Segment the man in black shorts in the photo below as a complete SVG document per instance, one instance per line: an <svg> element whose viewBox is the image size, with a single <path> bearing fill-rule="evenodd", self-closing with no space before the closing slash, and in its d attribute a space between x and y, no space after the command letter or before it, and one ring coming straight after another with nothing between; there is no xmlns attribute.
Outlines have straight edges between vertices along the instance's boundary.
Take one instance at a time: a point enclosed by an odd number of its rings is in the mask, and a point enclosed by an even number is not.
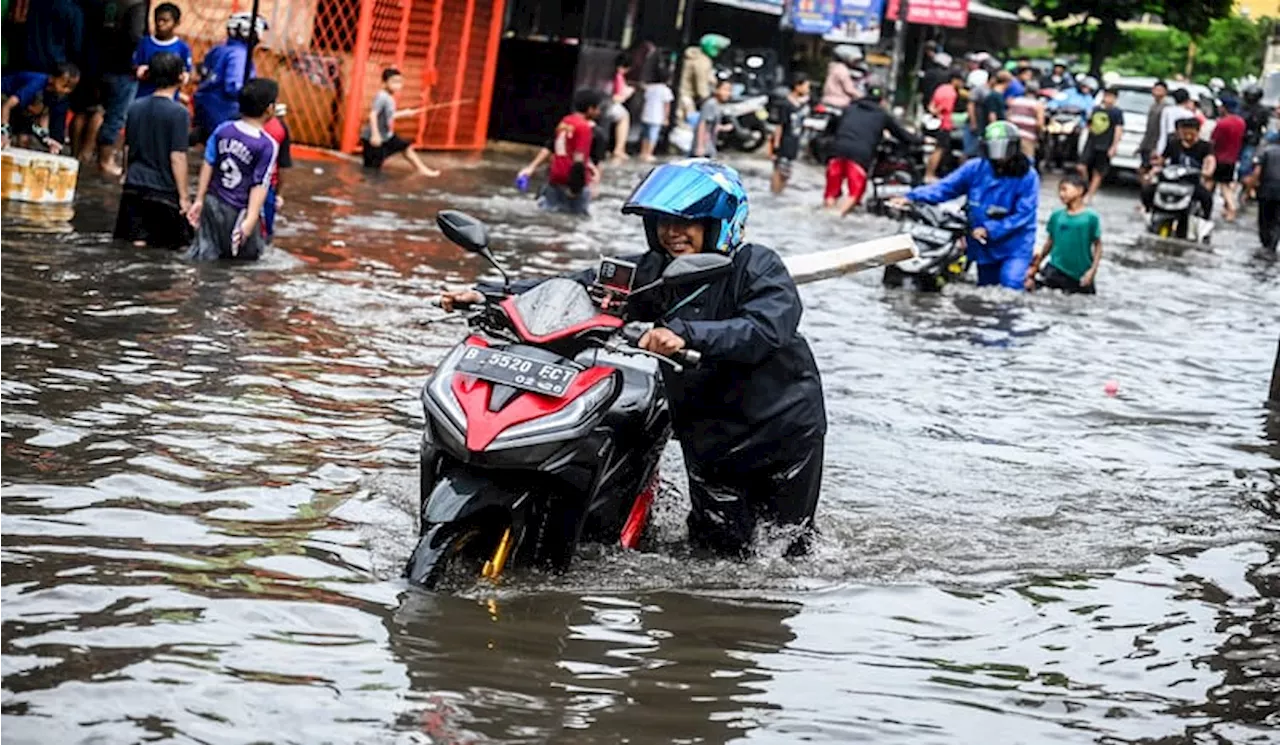
<svg viewBox="0 0 1280 745"><path fill-rule="evenodd" d="M1089 133L1078 168L1089 184L1084 201L1090 202L1100 187L1110 168L1111 159L1115 157L1122 136L1124 122L1123 111L1116 106L1117 90L1112 88L1104 91L1102 103L1094 108L1088 119L1088 129Z"/></svg>
<svg viewBox="0 0 1280 745"><path fill-rule="evenodd" d="M771 183L771 193L778 194L784 189L791 176L793 162L799 156L800 140L804 118L809 114L810 82L806 74L802 72L797 72L792 75L790 92L779 106L780 125L775 131L772 146L775 157Z"/></svg>

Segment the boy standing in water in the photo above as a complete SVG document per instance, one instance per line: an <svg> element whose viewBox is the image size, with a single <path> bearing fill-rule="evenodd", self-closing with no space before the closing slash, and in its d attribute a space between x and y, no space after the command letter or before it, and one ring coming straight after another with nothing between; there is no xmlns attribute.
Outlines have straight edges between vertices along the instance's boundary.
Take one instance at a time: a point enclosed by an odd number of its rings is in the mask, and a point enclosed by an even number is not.
<svg viewBox="0 0 1280 745"><path fill-rule="evenodd" d="M646 162L653 162L655 148L659 140L664 126L670 119L671 104L675 95L667 83L668 73L664 64L659 63L655 68L652 80L646 84L644 91L644 102L641 118L643 133L640 152L641 159Z"/></svg>
<svg viewBox="0 0 1280 745"><path fill-rule="evenodd" d="M775 156L771 182L771 191L775 194L781 193L791 176L793 163L799 154L801 133L804 119L809 113L810 81L803 72L793 73L790 93L780 107L781 124L775 131L772 145Z"/></svg>
<svg viewBox="0 0 1280 745"><path fill-rule="evenodd" d="M177 54L162 52L152 57L149 78L155 85L151 95L134 102L127 111L124 139L125 178L114 234L115 239L130 241L136 246L144 245L172 249L184 247L191 241L191 228L183 214L191 207L188 198L188 157L190 117L187 108L172 100L185 76L183 60Z"/></svg>
<svg viewBox="0 0 1280 745"><path fill-rule="evenodd" d="M239 95L240 119L222 123L208 139L194 202L188 212L188 220L199 229L187 258L199 260L235 259L252 261L259 259L264 247L260 218L267 197L270 176L275 167L278 147L275 141L263 131L263 126L273 114L279 89L275 80L256 78L246 83Z"/></svg>
<svg viewBox="0 0 1280 745"><path fill-rule="evenodd" d="M732 87L729 80L721 80L716 85L711 96L700 106L693 153L695 157L699 156L715 159L717 155L717 140L719 132L723 129L732 129L732 125L721 126L721 104L728 102L732 94Z"/></svg>
<svg viewBox="0 0 1280 745"><path fill-rule="evenodd" d="M192 53L187 43L176 35L176 30L181 18L181 10L172 2L165 2L156 6L153 15L153 34L142 39L135 50L132 61L139 81L136 97L141 99L152 95L158 87L148 73L152 60L157 54L166 52L177 55L183 63L185 71L189 73L193 70Z"/></svg>
<svg viewBox="0 0 1280 745"><path fill-rule="evenodd" d="M417 110L412 109L397 113L394 96L402 89L404 84L401 72L395 68L385 68L382 73L382 87L373 99L367 123L361 133L364 167L380 171L385 160L394 155L402 153L420 174L427 177L439 176L440 172L425 165L411 146L410 142L399 137L394 132L392 124L395 119L416 114Z"/></svg>
<svg viewBox="0 0 1280 745"><path fill-rule="evenodd" d="M1100 216L1085 205L1086 185L1083 177L1077 173L1067 173L1059 184L1059 196L1065 206L1052 213L1047 226L1048 237L1043 247L1035 255L1027 272L1025 284L1027 290L1045 287L1071 293L1095 294L1095 279L1102 253Z"/></svg>

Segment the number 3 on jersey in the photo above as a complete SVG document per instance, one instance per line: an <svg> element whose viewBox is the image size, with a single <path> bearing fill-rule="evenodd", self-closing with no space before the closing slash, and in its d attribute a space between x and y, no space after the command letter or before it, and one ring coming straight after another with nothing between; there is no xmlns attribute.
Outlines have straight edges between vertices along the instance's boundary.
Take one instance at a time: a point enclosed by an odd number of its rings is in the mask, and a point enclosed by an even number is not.
<svg viewBox="0 0 1280 745"><path fill-rule="evenodd" d="M235 161L229 158L223 158L219 165L221 184L224 189L234 189L242 182L243 176L238 166Z"/></svg>

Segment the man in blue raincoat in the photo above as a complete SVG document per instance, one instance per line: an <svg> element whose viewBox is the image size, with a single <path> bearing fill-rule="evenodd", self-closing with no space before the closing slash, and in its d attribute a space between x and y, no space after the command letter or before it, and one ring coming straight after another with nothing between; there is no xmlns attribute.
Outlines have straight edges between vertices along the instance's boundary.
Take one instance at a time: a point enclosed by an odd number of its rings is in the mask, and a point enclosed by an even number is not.
<svg viewBox="0 0 1280 745"><path fill-rule="evenodd" d="M967 195L970 234L967 241L966 252L970 260L978 265L978 285L1000 285L1018 291L1022 290L1026 272L1034 254L1039 187L1039 176L1020 148L1018 129L1008 121L996 121L985 127L982 144L983 158L968 160L963 166L935 184L914 188L902 201L936 204Z"/></svg>
<svg viewBox="0 0 1280 745"><path fill-rule="evenodd" d="M222 123L239 117L239 94L246 81L257 76L250 54L250 42L268 28L262 16L252 17L250 13L236 13L227 22L228 41L209 50L200 66L200 81L194 97L196 127L199 139L205 139Z"/></svg>

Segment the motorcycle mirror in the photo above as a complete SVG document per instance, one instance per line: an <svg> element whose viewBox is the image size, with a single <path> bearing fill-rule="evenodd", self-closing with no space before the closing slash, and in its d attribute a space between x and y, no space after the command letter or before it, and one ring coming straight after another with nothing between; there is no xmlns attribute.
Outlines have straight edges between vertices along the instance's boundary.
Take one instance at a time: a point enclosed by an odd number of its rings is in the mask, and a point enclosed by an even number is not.
<svg viewBox="0 0 1280 745"><path fill-rule="evenodd" d="M507 274L489 249L489 230L486 224L478 219L458 210L442 210L437 215L436 221L443 234L452 242L467 251L481 256L503 275L504 286L509 287L510 282Z"/></svg>
<svg viewBox="0 0 1280 745"><path fill-rule="evenodd" d="M488 251L489 233L488 227L480 220L458 210L442 210L437 215L436 221L439 228L449 240L469 252L483 255Z"/></svg>
<svg viewBox="0 0 1280 745"><path fill-rule="evenodd" d="M664 284L670 286L697 284L716 277L728 271L732 264L732 259L722 254L712 253L699 253L675 258L664 270L661 275Z"/></svg>
<svg viewBox="0 0 1280 745"><path fill-rule="evenodd" d="M997 205L989 206L986 212L987 217L994 219L1001 219L1009 215L1009 209Z"/></svg>

